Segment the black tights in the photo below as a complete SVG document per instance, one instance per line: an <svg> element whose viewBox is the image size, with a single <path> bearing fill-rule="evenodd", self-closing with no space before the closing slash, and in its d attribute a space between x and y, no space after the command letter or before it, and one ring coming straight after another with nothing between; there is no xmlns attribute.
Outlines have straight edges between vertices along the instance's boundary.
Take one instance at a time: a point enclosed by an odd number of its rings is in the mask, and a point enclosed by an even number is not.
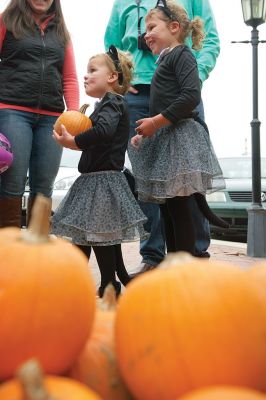
<svg viewBox="0 0 266 400"><path fill-rule="evenodd" d="M101 278L101 283L99 293L104 291L105 287L111 282L118 293L120 285L116 280L116 274L123 285L126 286L131 279L129 276L124 264L121 247L121 244L105 246L92 246L96 257L100 272ZM91 247L78 245L78 246L89 259L91 252Z"/></svg>
<svg viewBox="0 0 266 400"><path fill-rule="evenodd" d="M186 251L193 255L195 254L195 231L192 217L191 213L190 204L191 199L188 195L187 197L176 197L167 199L165 204L160 205L161 212L162 212L165 229L166 242L167 248L167 252Z"/></svg>

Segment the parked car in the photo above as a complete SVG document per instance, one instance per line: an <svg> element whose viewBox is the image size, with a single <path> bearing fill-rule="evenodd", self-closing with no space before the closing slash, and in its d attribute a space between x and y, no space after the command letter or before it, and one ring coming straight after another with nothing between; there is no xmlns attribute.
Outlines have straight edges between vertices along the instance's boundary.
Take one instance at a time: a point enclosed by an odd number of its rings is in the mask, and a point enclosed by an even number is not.
<svg viewBox="0 0 266 400"><path fill-rule="evenodd" d="M247 226L248 216L247 209L250 208L252 201L252 174L251 157L240 157L220 158L219 161L222 169L226 184L226 188L224 190L212 193L206 197L210 208L220 217L227 221L230 225L230 229L225 229L217 227L211 226L212 237L218 239L237 240L246 242L247 236ZM262 204L266 209L266 158L261 158L261 198Z"/></svg>
<svg viewBox="0 0 266 400"><path fill-rule="evenodd" d="M68 190L79 175L78 168L77 170L78 163L81 153L80 151L75 151L65 148L63 151L62 157L59 170L57 176L55 180L52 199L52 212L54 212L66 194ZM27 182L25 192L22 201L22 226L26 226L26 213L29 191L28 180Z"/></svg>

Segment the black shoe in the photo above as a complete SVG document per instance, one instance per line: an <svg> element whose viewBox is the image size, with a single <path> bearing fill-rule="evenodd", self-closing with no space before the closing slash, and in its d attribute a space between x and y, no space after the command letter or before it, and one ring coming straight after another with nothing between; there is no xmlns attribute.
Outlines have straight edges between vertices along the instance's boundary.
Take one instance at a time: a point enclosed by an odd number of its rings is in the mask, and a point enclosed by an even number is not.
<svg viewBox="0 0 266 400"><path fill-rule="evenodd" d="M113 282L112 283L115 289L116 295L117 298L120 295L121 291L121 283L117 281ZM103 297L104 293L105 287L100 286L98 289L98 295L101 299Z"/></svg>
<svg viewBox="0 0 266 400"><path fill-rule="evenodd" d="M142 263L141 265L141 269L138 272L134 273L133 273L129 275L131 279L135 278L135 277L144 273L151 270L155 269L158 265L159 264L155 265L151 265L146 263Z"/></svg>
<svg viewBox="0 0 266 400"><path fill-rule="evenodd" d="M203 252L195 255L195 257L204 258L210 258L210 253L206 251L207 252Z"/></svg>

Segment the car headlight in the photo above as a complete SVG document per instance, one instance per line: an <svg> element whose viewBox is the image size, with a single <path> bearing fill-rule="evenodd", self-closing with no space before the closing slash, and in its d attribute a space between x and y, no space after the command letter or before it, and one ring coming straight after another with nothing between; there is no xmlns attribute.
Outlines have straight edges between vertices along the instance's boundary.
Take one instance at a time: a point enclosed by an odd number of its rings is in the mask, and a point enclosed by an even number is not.
<svg viewBox="0 0 266 400"><path fill-rule="evenodd" d="M224 192L213 192L215 193L207 194L206 197L207 202L226 202L226 197Z"/></svg>
<svg viewBox="0 0 266 400"><path fill-rule="evenodd" d="M54 186L54 190L68 190L72 185L77 178L77 176L73 176L71 177L67 177L60 180L56 182L55 182Z"/></svg>

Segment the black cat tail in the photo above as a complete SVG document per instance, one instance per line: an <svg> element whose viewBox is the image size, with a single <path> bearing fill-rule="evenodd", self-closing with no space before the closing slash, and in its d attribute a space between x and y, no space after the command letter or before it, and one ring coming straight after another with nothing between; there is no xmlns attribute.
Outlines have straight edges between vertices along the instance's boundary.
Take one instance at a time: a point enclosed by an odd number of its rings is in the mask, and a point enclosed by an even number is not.
<svg viewBox="0 0 266 400"><path fill-rule="evenodd" d="M194 193L194 198L195 198L199 208L205 217L212 225L217 226L224 228L229 228L230 226L227 222L222 219L212 212L206 200L205 196L200 193Z"/></svg>

